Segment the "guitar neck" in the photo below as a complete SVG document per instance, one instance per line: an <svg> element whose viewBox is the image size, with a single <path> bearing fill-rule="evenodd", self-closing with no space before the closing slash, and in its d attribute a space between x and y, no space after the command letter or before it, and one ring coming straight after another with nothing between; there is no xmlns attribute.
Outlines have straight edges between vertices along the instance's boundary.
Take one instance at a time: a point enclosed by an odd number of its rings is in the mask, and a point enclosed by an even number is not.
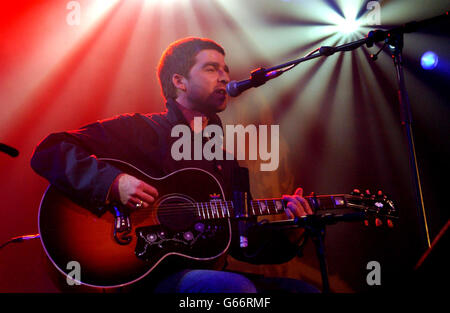
<svg viewBox="0 0 450 313"><path fill-rule="evenodd" d="M201 219L239 218L246 218L254 216L272 215L284 213L285 209L287 209L287 200L280 198L270 198L266 199L257 199L249 201L246 201L243 208L235 208L234 203L231 201L213 200L209 202L196 203L194 208L197 212L197 216ZM340 194L334 195L308 196L304 197L315 210L329 210L349 207L350 205L347 200L350 195Z"/></svg>
<svg viewBox="0 0 450 313"><path fill-rule="evenodd" d="M280 198L271 198L267 199L260 199L252 200L246 214L244 211L244 215L253 216L270 215L283 213L286 208L287 210L287 200ZM347 207L348 205L347 199L348 195L340 194L335 195L306 196L305 195L305 200L308 201L309 205L316 210L327 210L343 208Z"/></svg>

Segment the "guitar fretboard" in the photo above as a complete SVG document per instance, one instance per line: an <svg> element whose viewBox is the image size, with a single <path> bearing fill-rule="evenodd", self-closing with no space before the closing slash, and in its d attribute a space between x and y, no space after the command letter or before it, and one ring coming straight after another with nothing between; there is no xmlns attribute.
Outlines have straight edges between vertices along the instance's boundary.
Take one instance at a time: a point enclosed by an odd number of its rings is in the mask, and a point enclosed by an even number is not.
<svg viewBox="0 0 450 313"><path fill-rule="evenodd" d="M225 201L217 199L206 202L199 202L194 204L194 209L198 218L203 220L210 219L235 218L245 218L253 216L271 215L284 213L284 212L287 207L287 201L281 198L272 198L268 199L258 199L250 201L242 208L236 210L232 201ZM338 194L340 195L331 195L311 196L303 197L309 202L310 206L316 210L326 210L344 208L348 205L346 198L349 195Z"/></svg>

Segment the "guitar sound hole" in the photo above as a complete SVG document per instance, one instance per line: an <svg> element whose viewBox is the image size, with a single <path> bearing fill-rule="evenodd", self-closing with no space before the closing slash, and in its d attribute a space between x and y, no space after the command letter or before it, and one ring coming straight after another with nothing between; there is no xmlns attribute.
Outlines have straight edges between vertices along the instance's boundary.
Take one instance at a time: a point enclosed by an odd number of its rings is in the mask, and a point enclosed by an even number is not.
<svg viewBox="0 0 450 313"><path fill-rule="evenodd" d="M157 213L158 218L160 223L164 226L173 231L182 231L187 230L190 226L194 224L196 220L196 211L194 210L194 206L193 201L183 196L179 195L174 196L172 195L161 201L158 206Z"/></svg>

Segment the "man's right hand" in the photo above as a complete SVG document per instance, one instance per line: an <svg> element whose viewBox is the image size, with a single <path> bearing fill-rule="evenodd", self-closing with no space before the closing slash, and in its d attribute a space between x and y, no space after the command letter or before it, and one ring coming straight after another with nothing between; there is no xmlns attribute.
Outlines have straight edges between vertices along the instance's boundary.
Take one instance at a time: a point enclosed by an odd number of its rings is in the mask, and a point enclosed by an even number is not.
<svg viewBox="0 0 450 313"><path fill-rule="evenodd" d="M123 173L116 177L111 186L109 197L109 199L119 202L131 209L142 208L147 208L154 202L158 195L156 188L140 180L133 176Z"/></svg>

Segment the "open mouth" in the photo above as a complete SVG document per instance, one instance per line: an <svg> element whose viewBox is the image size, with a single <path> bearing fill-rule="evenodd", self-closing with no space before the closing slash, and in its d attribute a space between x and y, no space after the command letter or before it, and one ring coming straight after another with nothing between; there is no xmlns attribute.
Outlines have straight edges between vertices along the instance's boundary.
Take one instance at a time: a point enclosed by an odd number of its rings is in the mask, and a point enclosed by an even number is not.
<svg viewBox="0 0 450 313"><path fill-rule="evenodd" d="M225 89L216 89L214 92L217 94L224 96L226 96L226 94L227 94Z"/></svg>

